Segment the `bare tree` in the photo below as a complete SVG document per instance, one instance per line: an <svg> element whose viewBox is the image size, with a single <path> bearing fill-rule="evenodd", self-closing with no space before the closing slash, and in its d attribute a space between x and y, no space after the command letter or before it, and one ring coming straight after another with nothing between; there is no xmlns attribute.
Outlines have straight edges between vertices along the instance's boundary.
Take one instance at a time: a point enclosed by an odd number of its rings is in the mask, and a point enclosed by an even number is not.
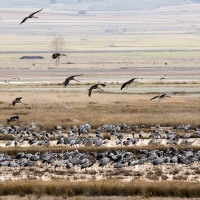
<svg viewBox="0 0 200 200"><path fill-rule="evenodd" d="M56 37L51 41L51 48L57 53L61 53L63 50L65 46L65 41L64 37L60 36Z"/></svg>
<svg viewBox="0 0 200 200"><path fill-rule="evenodd" d="M64 49L65 45L65 41L64 37L60 36L59 36L57 37L56 37L52 40L50 46L52 50L53 48L54 53L55 52L52 56L52 58L56 60L56 64L57 66L59 62L61 57L63 56L67 56L67 55L62 53L62 52Z"/></svg>

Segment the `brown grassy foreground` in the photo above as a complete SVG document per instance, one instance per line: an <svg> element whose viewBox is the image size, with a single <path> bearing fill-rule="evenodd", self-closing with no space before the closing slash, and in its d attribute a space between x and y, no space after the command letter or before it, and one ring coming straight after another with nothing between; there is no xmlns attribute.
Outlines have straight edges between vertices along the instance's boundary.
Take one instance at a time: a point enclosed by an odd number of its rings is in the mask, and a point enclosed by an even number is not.
<svg viewBox="0 0 200 200"><path fill-rule="evenodd" d="M185 197L189 198L194 197L200 197L200 183L196 182L188 183L187 182L173 181L154 182L140 181L122 182L116 179L111 179L109 180L103 180L99 181L93 180L85 182L55 181L44 182L42 181L19 181L16 185L16 182L7 182L1 183L0 195L18 195L22 196L29 195L34 195L38 196L47 195L52 195L65 197L70 196L115 196L132 196L155 197L153 196L162 197Z"/></svg>

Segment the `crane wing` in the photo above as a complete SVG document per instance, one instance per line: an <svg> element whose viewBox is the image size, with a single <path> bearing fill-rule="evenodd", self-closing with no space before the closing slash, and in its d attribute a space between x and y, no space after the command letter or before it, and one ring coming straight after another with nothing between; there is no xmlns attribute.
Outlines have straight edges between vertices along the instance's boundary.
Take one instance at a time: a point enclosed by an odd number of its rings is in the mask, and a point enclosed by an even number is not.
<svg viewBox="0 0 200 200"><path fill-rule="evenodd" d="M126 82L122 84L121 89L121 90L125 87L127 86L128 82Z"/></svg>
<svg viewBox="0 0 200 200"><path fill-rule="evenodd" d="M150 101L159 97L159 95L156 96L150 99Z"/></svg>
<svg viewBox="0 0 200 200"><path fill-rule="evenodd" d="M104 87L106 87L106 83L101 83L100 85L100 83L97 85Z"/></svg>
<svg viewBox="0 0 200 200"><path fill-rule="evenodd" d="M74 75L74 77L77 76L82 76L84 74L80 74L78 75Z"/></svg>
<svg viewBox="0 0 200 200"><path fill-rule="evenodd" d="M78 75L74 75L69 77L69 79L72 79L70 80L74 79L74 77L83 75L84 74L80 74Z"/></svg>
<svg viewBox="0 0 200 200"><path fill-rule="evenodd" d="M88 94L89 98L90 97L92 92L92 88L90 88Z"/></svg>
<svg viewBox="0 0 200 200"><path fill-rule="evenodd" d="M61 55L58 53L54 53L52 56L53 59L55 59L59 57Z"/></svg>
<svg viewBox="0 0 200 200"><path fill-rule="evenodd" d="M21 22L20 24L24 23L28 18L29 17L25 17Z"/></svg>
<svg viewBox="0 0 200 200"><path fill-rule="evenodd" d="M189 139L191 135L192 134L187 133L187 134L183 136L183 139Z"/></svg>
<svg viewBox="0 0 200 200"><path fill-rule="evenodd" d="M20 101L22 98L23 97L18 97L14 100L16 101Z"/></svg>
<svg viewBox="0 0 200 200"><path fill-rule="evenodd" d="M140 78L133 78L128 81L131 82L131 83L135 80Z"/></svg>
<svg viewBox="0 0 200 200"><path fill-rule="evenodd" d="M68 85L70 80L71 79L67 78L64 83L64 86Z"/></svg>
<svg viewBox="0 0 200 200"><path fill-rule="evenodd" d="M35 14L41 11L42 9L43 11L43 8L29 15L29 17L31 17Z"/></svg>
<svg viewBox="0 0 200 200"><path fill-rule="evenodd" d="M10 117L10 120L15 120L19 119L19 116L18 115Z"/></svg>

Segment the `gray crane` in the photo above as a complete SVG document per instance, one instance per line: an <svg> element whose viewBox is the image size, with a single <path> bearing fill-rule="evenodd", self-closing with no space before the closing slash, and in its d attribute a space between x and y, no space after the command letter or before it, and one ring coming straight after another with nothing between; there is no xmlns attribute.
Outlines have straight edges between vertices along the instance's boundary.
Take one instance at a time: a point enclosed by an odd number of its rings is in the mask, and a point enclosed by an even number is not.
<svg viewBox="0 0 200 200"><path fill-rule="evenodd" d="M106 87L106 82L104 83L99 83L94 85L89 88L89 91L88 96L90 97L93 89L98 89L102 91L104 91L100 88L99 87L99 86Z"/></svg>
<svg viewBox="0 0 200 200"><path fill-rule="evenodd" d="M34 15L42 10L43 8L31 14L23 19L20 24L24 23L24 22L30 18L39 18L34 16Z"/></svg>
<svg viewBox="0 0 200 200"><path fill-rule="evenodd" d="M114 168L119 168L117 169L121 168L126 167L126 163L122 162L124 161L120 161L116 163L115 162Z"/></svg>
<svg viewBox="0 0 200 200"><path fill-rule="evenodd" d="M102 168L108 164L109 162L110 164L110 158L106 157L104 157L100 160L99 167L103 167Z"/></svg>
<svg viewBox="0 0 200 200"><path fill-rule="evenodd" d="M17 115L15 116L13 116L8 119L7 120L8 125L10 122L11 122L19 120L19 116Z"/></svg>
<svg viewBox="0 0 200 200"><path fill-rule="evenodd" d="M64 83L63 81L64 86L67 86L71 80L73 80L79 82L81 82L75 79L73 79L77 76L82 76L84 74L79 74L81 75L77 75L71 76L65 79Z"/></svg>
<svg viewBox="0 0 200 200"><path fill-rule="evenodd" d="M9 146L12 145L12 141L7 141L5 146Z"/></svg>
<svg viewBox="0 0 200 200"><path fill-rule="evenodd" d="M25 103L21 102L22 97L16 97L18 98L14 98L16 99L11 102L13 103L8 106L13 105L13 106L17 103L21 103L25 105L28 105Z"/></svg>
<svg viewBox="0 0 200 200"><path fill-rule="evenodd" d="M4 79L4 83L7 83L11 85L11 83L9 81L5 80Z"/></svg>
<svg viewBox="0 0 200 200"><path fill-rule="evenodd" d="M62 165L67 163L69 161L65 160L63 160L59 161L59 162L55 164L54 168L57 169L55 168L60 168Z"/></svg>
<svg viewBox="0 0 200 200"><path fill-rule="evenodd" d="M135 80L138 79L144 79L142 78L133 78L128 81L122 84L121 89L121 90L126 87L127 89L128 87L131 83L136 82Z"/></svg>
<svg viewBox="0 0 200 200"><path fill-rule="evenodd" d="M150 99L150 101L157 98L159 99L159 101L164 98L167 97L171 98L171 96L170 96L165 93L163 94L162 94L155 96L154 97Z"/></svg>
<svg viewBox="0 0 200 200"><path fill-rule="evenodd" d="M94 165L94 162L93 162L89 160L90 161L86 162L81 165L81 169L88 168Z"/></svg>
<svg viewBox="0 0 200 200"><path fill-rule="evenodd" d="M152 161L153 166L154 165L158 165L164 163L170 162L170 158L168 157L162 157L160 158L160 157L153 160Z"/></svg>
<svg viewBox="0 0 200 200"><path fill-rule="evenodd" d="M160 81L165 79L166 75L163 75L160 79Z"/></svg>
<svg viewBox="0 0 200 200"><path fill-rule="evenodd" d="M52 55L52 59L56 59L56 64L57 66L59 62L61 57L64 56L68 57L66 56L68 55L59 53L55 53Z"/></svg>
<svg viewBox="0 0 200 200"><path fill-rule="evenodd" d="M190 125L179 125L176 129L176 131L180 130L184 130L185 132L189 130L190 129Z"/></svg>

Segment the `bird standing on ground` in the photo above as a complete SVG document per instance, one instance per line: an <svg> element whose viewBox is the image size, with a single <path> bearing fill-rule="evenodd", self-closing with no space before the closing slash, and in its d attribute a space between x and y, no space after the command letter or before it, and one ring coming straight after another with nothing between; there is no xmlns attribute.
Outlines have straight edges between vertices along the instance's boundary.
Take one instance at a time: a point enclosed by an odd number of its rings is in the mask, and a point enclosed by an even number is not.
<svg viewBox="0 0 200 200"><path fill-rule="evenodd" d="M81 82L73 78L77 76L82 76L84 74L79 74L81 75L77 75L71 76L67 78L65 78L67 79L63 82L64 86L68 85L71 80L73 80L79 82Z"/></svg>
<svg viewBox="0 0 200 200"><path fill-rule="evenodd" d="M11 83L9 81L5 80L4 79L4 83L7 83L11 85Z"/></svg>
<svg viewBox="0 0 200 200"><path fill-rule="evenodd" d="M166 75L163 75L160 79L160 81L165 79Z"/></svg>
<svg viewBox="0 0 200 200"><path fill-rule="evenodd" d="M165 94L161 94L154 97L150 99L150 101L154 99L159 98L159 102L162 98L168 97L171 98L171 96L168 96L168 95L164 93Z"/></svg>
<svg viewBox="0 0 200 200"><path fill-rule="evenodd" d="M11 102L13 103L8 106L13 105L13 106L17 103L21 103L25 105L28 105L22 102L21 101L22 97L17 97L16 99Z"/></svg>
<svg viewBox="0 0 200 200"><path fill-rule="evenodd" d="M102 91L104 91L100 88L99 87L99 86L106 87L106 82L104 83L99 83L94 85L89 88L89 91L88 96L90 97L93 89L98 89Z"/></svg>
<svg viewBox="0 0 200 200"><path fill-rule="evenodd" d="M20 80L20 78L18 77L13 77L12 79L16 80Z"/></svg>
<svg viewBox="0 0 200 200"><path fill-rule="evenodd" d="M56 59L56 65L58 65L59 61L61 56L68 56L66 54L56 53L55 52L52 56L52 59Z"/></svg>
<svg viewBox="0 0 200 200"><path fill-rule="evenodd" d="M128 81L122 84L121 89L121 90L125 87L129 88L127 87L137 79L143 79L141 78L134 78L132 79L131 79Z"/></svg>
<svg viewBox="0 0 200 200"><path fill-rule="evenodd" d="M27 17L26 17L22 20L20 24L24 23L28 18L39 18L34 16L34 15L42 10L43 8L31 14Z"/></svg>

